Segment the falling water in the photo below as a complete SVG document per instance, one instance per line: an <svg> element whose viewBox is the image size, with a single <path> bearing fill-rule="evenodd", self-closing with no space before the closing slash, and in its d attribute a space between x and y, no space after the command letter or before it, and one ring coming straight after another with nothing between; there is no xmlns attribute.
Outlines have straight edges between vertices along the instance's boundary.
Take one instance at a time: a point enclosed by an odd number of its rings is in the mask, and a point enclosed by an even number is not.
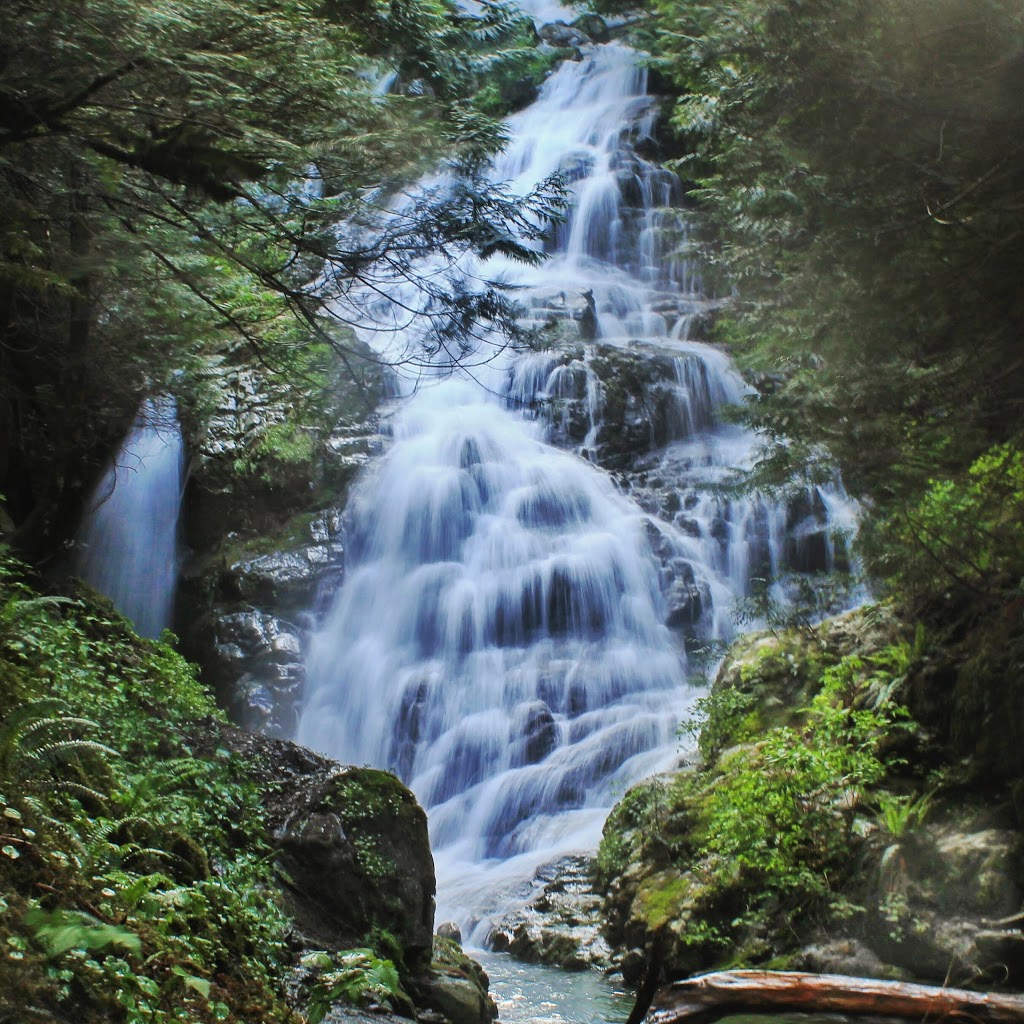
<svg viewBox="0 0 1024 1024"><path fill-rule="evenodd" d="M297 739L341 759L391 768L407 781L428 811L438 873L440 916L457 919L477 943L541 863L573 850L593 850L609 808L630 783L679 761L676 727L692 701L684 641L689 636L728 637L732 601L746 592L753 572L777 573L785 562L789 512L762 500L715 498L711 488L754 457L755 436L722 420L722 407L742 400L746 388L721 352L689 340L690 322L709 304L688 253L677 178L637 155L637 144L650 136L655 112L636 54L620 44L586 47L582 61L565 63L547 80L535 105L509 119L511 140L492 173L522 194L558 169L574 181L574 205L543 267L530 269L494 256L483 268L467 263L466 277L502 277L524 290L533 326L573 325L590 306L599 343L632 350L639 339L666 363L661 421L650 440L674 492L675 513L652 518L589 460L599 459L607 395L593 368L594 345L507 358L478 371L479 380L450 375L421 387L392 419L393 444L350 498L346 581L309 655L307 693ZM573 402L581 422L573 444L559 418ZM404 351L411 341L401 335L388 343Z"/></svg>
<svg viewBox="0 0 1024 1024"><path fill-rule="evenodd" d="M128 435L92 495L76 541L75 572L114 602L115 607L133 622L139 635L157 638L171 623L178 563L177 546L178 516L184 476L184 447L174 402L169 396L144 400Z"/></svg>

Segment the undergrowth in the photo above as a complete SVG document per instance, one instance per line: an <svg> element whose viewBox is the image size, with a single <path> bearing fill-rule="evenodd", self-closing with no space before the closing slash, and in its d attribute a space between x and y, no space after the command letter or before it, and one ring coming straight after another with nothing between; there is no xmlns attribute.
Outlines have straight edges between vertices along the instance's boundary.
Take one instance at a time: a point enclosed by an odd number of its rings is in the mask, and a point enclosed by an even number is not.
<svg viewBox="0 0 1024 1024"><path fill-rule="evenodd" d="M271 1022L295 1019L280 996L288 923L279 907L256 791L238 757L222 749L207 757L193 756L193 743L222 716L188 663L165 644L137 639L123 620L84 593L58 598L37 596L17 562L0 552L0 892L0 1018L27 1021L122 1022Z"/></svg>

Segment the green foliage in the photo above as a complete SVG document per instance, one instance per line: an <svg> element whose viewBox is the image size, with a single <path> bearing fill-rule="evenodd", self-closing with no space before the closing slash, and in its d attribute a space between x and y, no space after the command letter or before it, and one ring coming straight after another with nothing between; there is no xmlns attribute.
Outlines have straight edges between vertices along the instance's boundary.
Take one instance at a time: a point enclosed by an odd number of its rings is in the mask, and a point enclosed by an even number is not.
<svg viewBox="0 0 1024 1024"><path fill-rule="evenodd" d="M749 741L755 734L760 721L757 711L759 700L755 693L734 688L728 688L709 693L697 699L693 706L693 717L683 722L680 728L682 732L698 740L700 752L707 759L733 743Z"/></svg>
<svg viewBox="0 0 1024 1024"><path fill-rule="evenodd" d="M836 656L825 643L809 641L803 630L793 630L768 643L740 643L731 682L698 702L698 718L687 727L701 730L702 765L671 777L648 781L630 790L609 815L596 861L598 884L612 892L612 924L636 941L632 923L616 924L616 903L627 893L629 921L642 921L648 936L679 970L696 971L731 961L756 962L806 939L812 927L859 912L848 896L861 866L859 816L886 801L882 787L899 765L897 737L914 727L897 699L916 649L902 642L875 647L870 654Z"/></svg>
<svg viewBox="0 0 1024 1024"><path fill-rule="evenodd" d="M197 758L193 747L219 715L189 666L166 645L136 639L123 621L86 599L40 601L22 579L22 569L5 555L0 560L0 829L3 833L0 888L6 909L0 921L0 939L11 953L0 964L0 1009L18 1017L26 1006L42 1006L59 1018L72 1012L80 1021L184 1022L284 1020L278 977L284 969L287 922L278 906L256 791L240 762L224 750Z"/></svg>
<svg viewBox="0 0 1024 1024"><path fill-rule="evenodd" d="M104 951L112 947L123 949L137 956L141 953L142 947L138 935L123 927L102 923L90 915L80 912L57 911L47 912L37 908L25 914L25 921L35 938L45 949L48 956L55 958L72 949L90 953Z"/></svg>
<svg viewBox="0 0 1024 1024"><path fill-rule="evenodd" d="M1024 127L1019 101L1024 10L1011 0L981 0L966 7L960 0L732 0L714 5L680 0L655 0L657 65L679 84L673 120L688 151L678 167L703 207L707 257L723 291L735 289L737 298L715 331L760 377L763 393L747 408L747 421L764 431L767 449L755 475L761 484L777 484L809 464L816 473L826 467L825 450L839 459L850 491L870 499L873 514L865 525L871 566L903 592L928 600L927 586L963 579L971 586L1002 562L1020 563L1021 538L996 511L1000 526L987 542L969 521L982 491L994 486L1007 517L1014 505L993 472L975 476L968 468L982 460L1013 462L1005 446L1017 449L1024 397L1024 370L1016 353L1024 320L1024 210L1019 201L1024 178L1016 143ZM968 528L964 546L937 521L944 511Z"/></svg>
<svg viewBox="0 0 1024 1024"><path fill-rule="evenodd" d="M821 690L805 710L805 723L799 728L787 726L770 729L757 743L728 757L723 775L710 784L702 810L707 825L701 851L716 885L755 885L761 908L770 899L782 899L793 911L828 904L836 899L829 873L843 867L849 852L853 815L866 790L883 779L887 767L879 755L880 738L906 713L891 705L876 709L859 709L849 705L851 682L862 667L859 659L851 657L826 670Z"/></svg>
<svg viewBox="0 0 1024 1024"><path fill-rule="evenodd" d="M972 463L965 477L931 479L918 504L893 517L890 527L905 546L906 554L896 562L908 586L927 596L958 585L988 599L1002 602L1020 594L1024 588L1024 453L1015 443L993 446Z"/></svg>
<svg viewBox="0 0 1024 1024"><path fill-rule="evenodd" d="M408 1004L408 998L402 991L398 972L392 960L379 958L371 948L359 948L331 954L319 951L304 955L301 964L315 972L315 978L311 990L307 1018L310 1024L320 1024L334 1003L341 1001L358 1006L378 1006L393 1010Z"/></svg>
<svg viewBox="0 0 1024 1024"><path fill-rule="evenodd" d="M504 140L503 128L473 100L485 79L530 73L536 62L521 13L504 3L486 3L472 16L446 0L366 3L271 0L255 7L226 0L146 0L11 0L0 7L0 364L11 421L18 421L17 457L6 465L0 485L12 498L9 511L29 542L62 541L97 463L122 435L142 394L171 385L187 393L194 383L171 375L223 356L288 378L301 394L306 350L319 346L333 351L348 376L362 377L349 324L366 321L386 331L371 307L381 293L402 286L424 335L399 361L444 353L461 359L478 322L518 339L515 303L498 287L458 288L442 274L420 275L428 254L455 263L469 251L535 261L538 253L530 243L560 209L557 184L520 198L486 180L483 165ZM403 186L437 169L451 172L455 183L395 202ZM397 75L397 88L382 93L376 85L388 72Z"/></svg>
<svg viewBox="0 0 1024 1024"><path fill-rule="evenodd" d="M935 795L935 791L916 794L899 795L887 792L880 792L875 799L877 808L876 819L885 832L894 840L899 841L922 826L930 813Z"/></svg>

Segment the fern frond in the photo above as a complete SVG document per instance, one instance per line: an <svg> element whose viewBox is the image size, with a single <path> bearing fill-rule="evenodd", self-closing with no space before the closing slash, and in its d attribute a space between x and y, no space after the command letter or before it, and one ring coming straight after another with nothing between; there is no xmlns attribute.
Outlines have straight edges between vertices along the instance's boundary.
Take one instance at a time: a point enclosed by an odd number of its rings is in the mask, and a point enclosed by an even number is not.
<svg viewBox="0 0 1024 1024"><path fill-rule="evenodd" d="M108 796L95 789L80 783L63 780L52 786L55 790L66 793L77 798L86 797L94 802L104 810L109 810L108 801Z"/></svg>
<svg viewBox="0 0 1024 1024"><path fill-rule="evenodd" d="M48 743L24 754L25 760L35 763L44 763L51 766L65 763L75 756L87 753L119 758L119 752L99 742L80 739L71 739Z"/></svg>

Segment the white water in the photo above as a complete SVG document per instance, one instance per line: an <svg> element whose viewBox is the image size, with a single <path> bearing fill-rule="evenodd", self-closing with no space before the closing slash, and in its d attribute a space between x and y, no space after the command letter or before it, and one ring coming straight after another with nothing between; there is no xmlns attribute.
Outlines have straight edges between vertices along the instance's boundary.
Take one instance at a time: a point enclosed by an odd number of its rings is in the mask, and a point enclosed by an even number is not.
<svg viewBox="0 0 1024 1024"><path fill-rule="evenodd" d="M171 624L178 567L177 535L179 510L184 480L184 445L173 399L163 397L144 401L125 440L94 491L76 539L74 571L112 601L117 609L133 622L139 635L155 638Z"/></svg>
<svg viewBox="0 0 1024 1024"><path fill-rule="evenodd" d="M638 158L632 145L650 132L653 112L636 54L615 44L588 48L583 62L563 64L547 82L536 104L510 119L511 142L495 164L494 180L512 182L520 195L559 168L575 180L575 202L550 261L529 269L498 258L461 267L468 278L500 276L523 287L536 325L570 317L592 290L601 342L622 345L643 338L674 359L662 464L679 492L679 514L655 529L661 565L652 553L649 519L586 459L544 443L558 428L552 397L584 400L588 424L583 450L597 443L604 404L602 385L590 368L591 350L567 365L559 353L509 357L476 370L477 378L422 374L417 392L392 418L393 444L351 497L346 580L311 650L298 740L343 760L391 768L407 781L428 811L438 877L438 918L458 920L469 940L482 943L494 919L525 894L537 866L567 852L595 849L607 811L631 782L673 765L680 755L675 730L694 698L680 635L666 628L664 592L681 587L695 594L688 636L727 637L732 600L748 592L753 573L779 571L785 542L786 509L753 498L723 502L710 491L732 468L750 463L756 437L720 422L721 406L741 400L746 390L722 353L688 340L690 320L708 304L687 254L685 218L674 208L679 185L670 174ZM365 337L392 357L416 345L416 324L382 343L372 330ZM380 322L398 322L402 314L376 306ZM397 284L394 296L408 305L409 292Z"/></svg>

